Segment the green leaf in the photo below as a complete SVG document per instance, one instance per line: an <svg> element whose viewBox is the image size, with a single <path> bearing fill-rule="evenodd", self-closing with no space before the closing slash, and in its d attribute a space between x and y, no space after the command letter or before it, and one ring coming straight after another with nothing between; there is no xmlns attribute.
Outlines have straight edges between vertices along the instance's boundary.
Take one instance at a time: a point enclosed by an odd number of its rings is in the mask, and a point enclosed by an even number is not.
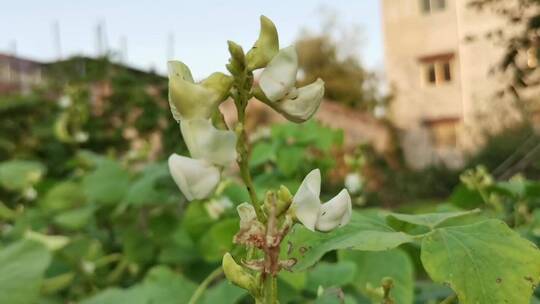
<svg viewBox="0 0 540 304"><path fill-rule="evenodd" d="M1 186L8 190L15 191L20 191L32 186L40 180L45 171L45 167L39 162L20 160L13 160L1 163L0 164L0 186Z"/></svg>
<svg viewBox="0 0 540 304"><path fill-rule="evenodd" d="M190 203L187 207L184 213L182 224L183 227L193 240L197 240L207 231L210 226L214 224L215 220L211 218L202 203Z"/></svg>
<svg viewBox="0 0 540 304"><path fill-rule="evenodd" d="M271 143L263 142L258 142L253 148L251 152L250 167L256 167L260 165L275 159L276 157L275 153L276 153L275 145Z"/></svg>
<svg viewBox="0 0 540 304"><path fill-rule="evenodd" d="M304 159L305 152L303 148L291 146L293 147L284 147L278 150L277 157L277 165L279 169L284 175L288 176L292 176L297 171L300 166L301 168Z"/></svg>
<svg viewBox="0 0 540 304"><path fill-rule="evenodd" d="M390 294L396 303L405 304L412 304L414 291L414 267L408 255L403 251L399 249L389 250L390 251L376 252L346 251L338 251L339 261L350 261L355 263L357 270L354 277L354 286L366 296L370 296L367 290L368 285L374 288L381 286L381 280L386 277L391 277L394 282L394 286L391 290ZM372 303L379 304L381 299L377 299L377 302Z"/></svg>
<svg viewBox="0 0 540 304"><path fill-rule="evenodd" d="M328 233L313 232L300 225L295 225L284 242L290 244L290 248L284 248L281 255L285 258L295 258L298 262L294 267L294 271L300 271L309 267L314 264L326 253L333 250L344 249L371 251L382 251L392 249L404 243L412 242L415 239L411 236L402 232L397 232L385 223L384 218L380 215L378 211L366 211L362 212L354 211L350 223L343 227Z"/></svg>
<svg viewBox="0 0 540 304"><path fill-rule="evenodd" d="M245 294L246 296L246 291L236 286L225 280L208 289L204 294L202 298L198 303L205 304L213 304L217 303L224 304L234 304L238 302Z"/></svg>
<svg viewBox="0 0 540 304"><path fill-rule="evenodd" d="M204 234L197 244L202 257L209 262L217 262L221 261L225 253L231 251L233 244L233 238L239 228L239 223L238 219L226 219L215 224Z"/></svg>
<svg viewBox="0 0 540 304"><path fill-rule="evenodd" d="M468 189L466 186L461 184L455 188L452 194L449 199L450 203L461 208L466 209L476 208L482 206L484 202L481 195L476 191Z"/></svg>
<svg viewBox="0 0 540 304"><path fill-rule="evenodd" d="M119 203L122 199L128 188L129 184L129 174L116 162L109 160L101 161L95 171L88 175L83 180L83 185L84 191L89 200L101 204L106 204L106 205Z"/></svg>
<svg viewBox="0 0 540 304"><path fill-rule="evenodd" d="M343 304L345 299L344 298L343 292L338 288L328 288L330 289L325 289L323 293L312 303L316 304Z"/></svg>
<svg viewBox="0 0 540 304"><path fill-rule="evenodd" d="M468 211L447 212L435 213L431 213L414 215L395 213L390 213L386 216L389 223L394 222L403 222L426 227L433 229L444 223L448 220L456 218L462 217L476 213L480 211L479 209Z"/></svg>
<svg viewBox="0 0 540 304"><path fill-rule="evenodd" d="M120 289L114 288L105 290L88 299L81 301L80 304L117 304L121 303L138 304L151 304L155 303L164 304L188 303L189 300L196 287L194 283L186 279L182 276L173 272L167 268L158 266L152 269L145 278L144 282L127 289Z"/></svg>
<svg viewBox="0 0 540 304"><path fill-rule="evenodd" d="M125 199L126 203L138 206L150 204L161 204L167 202L168 194L163 191L160 191L159 186L160 181L165 178L169 178L169 173L166 165L152 165L147 168L141 173L141 177L136 180L128 189Z"/></svg>
<svg viewBox="0 0 540 304"><path fill-rule="evenodd" d="M433 280L441 283L445 282L455 291L461 304L494 303L528 304L532 293L540 277L540 251L530 242L522 238L508 227L504 222L497 220L490 220L479 223L463 226L439 228L423 239L421 257L422 262L426 270Z"/></svg>
<svg viewBox="0 0 540 304"><path fill-rule="evenodd" d="M75 276L75 272L69 272L62 274L49 278L45 279L41 287L41 293L48 295L53 294L68 287L72 283Z"/></svg>
<svg viewBox="0 0 540 304"><path fill-rule="evenodd" d="M315 294L320 285L324 288L333 287L342 287L353 282L357 269L355 264L348 261L333 263L320 262L307 273L307 289Z"/></svg>
<svg viewBox="0 0 540 304"><path fill-rule="evenodd" d="M47 192L43 199L39 201L40 207L48 211L55 211L68 209L79 205L83 204L86 200L82 187L77 183L69 181L56 184Z"/></svg>
<svg viewBox="0 0 540 304"><path fill-rule="evenodd" d="M0 250L0 303L19 304L24 304L33 303L38 300L40 288L45 270L48 266L51 259L51 255L47 249L42 245L34 241L24 240L13 244Z"/></svg>
<svg viewBox="0 0 540 304"><path fill-rule="evenodd" d="M168 242L164 244L159 256L159 261L163 263L175 263L175 264L192 262L198 259L199 255L194 243L188 234L183 227L177 227Z"/></svg>
<svg viewBox="0 0 540 304"><path fill-rule="evenodd" d="M53 222L57 225L63 228L73 230L78 230L84 228L89 223L93 216L96 208L92 205L87 206L76 209L65 211L57 215L53 218Z"/></svg>

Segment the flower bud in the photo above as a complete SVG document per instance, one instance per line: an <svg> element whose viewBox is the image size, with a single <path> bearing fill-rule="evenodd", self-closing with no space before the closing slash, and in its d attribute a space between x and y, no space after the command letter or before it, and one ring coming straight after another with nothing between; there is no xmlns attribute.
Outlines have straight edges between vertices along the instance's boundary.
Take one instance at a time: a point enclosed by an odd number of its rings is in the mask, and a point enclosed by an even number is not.
<svg viewBox="0 0 540 304"><path fill-rule="evenodd" d="M265 67L279 51L279 42L277 30L275 26L271 20L265 16L261 16L260 21L261 27L259 36L253 47L249 50L246 56L247 67L249 71Z"/></svg>
<svg viewBox="0 0 540 304"><path fill-rule="evenodd" d="M231 61L234 61L238 63L242 67L245 65L246 61L246 56L244 55L244 51L241 46L234 42L229 40L227 43L229 46L229 53L231 53Z"/></svg>
<svg viewBox="0 0 540 304"><path fill-rule="evenodd" d="M280 188L277 193L277 201L276 212L277 216L279 216L285 212L286 211L287 211L292 202L293 197L288 188L281 184Z"/></svg>
<svg viewBox="0 0 540 304"><path fill-rule="evenodd" d="M255 278L246 270L242 266L238 265L230 254L231 253L226 253L223 257L222 264L223 270L226 277L229 281L239 287L249 291L250 293L254 293L256 289L257 284Z"/></svg>

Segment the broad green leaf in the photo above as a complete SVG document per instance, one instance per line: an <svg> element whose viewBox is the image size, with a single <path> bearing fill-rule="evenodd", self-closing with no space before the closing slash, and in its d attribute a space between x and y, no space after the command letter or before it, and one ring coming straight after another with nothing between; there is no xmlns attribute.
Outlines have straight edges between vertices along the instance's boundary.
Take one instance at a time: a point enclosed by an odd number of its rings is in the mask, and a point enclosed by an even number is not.
<svg viewBox="0 0 540 304"><path fill-rule="evenodd" d="M305 288L306 284L307 276L306 272L297 272L281 271L278 276L279 276L279 279L285 282L297 291L300 291Z"/></svg>
<svg viewBox="0 0 540 304"><path fill-rule="evenodd" d="M59 250L64 247L69 243L69 239L67 236L59 235L49 235L43 234L28 230L24 236L26 239L40 243L45 246L48 250L53 251Z"/></svg>
<svg viewBox="0 0 540 304"><path fill-rule="evenodd" d="M250 165L252 167L256 167L269 161L274 160L276 156L275 153L275 144L265 142L261 142L256 144L251 152L251 156Z"/></svg>
<svg viewBox="0 0 540 304"><path fill-rule="evenodd" d="M167 202L168 194L162 190L159 189L159 182L165 178L170 179L168 170L165 165L154 165L147 168L141 173L141 177L136 180L129 188L126 195L125 200L127 204L139 206L149 204L162 204Z"/></svg>
<svg viewBox="0 0 540 304"><path fill-rule="evenodd" d="M356 271L353 283L355 287L365 295L369 296L367 289L369 285L373 288L379 287L383 278L387 277L391 277L395 283L390 294L396 303L405 304L412 304L414 291L414 267L408 255L403 251L399 249L388 250L390 251L376 252L346 251L338 251L339 261L350 261L355 263L356 267ZM377 299L374 304L380 303L381 299Z"/></svg>
<svg viewBox="0 0 540 304"><path fill-rule="evenodd" d="M209 262L218 262L222 260L223 256L226 252L230 252L233 246L233 238L239 228L239 221L236 219L226 219L215 224L202 236L197 245L200 253L205 260Z"/></svg>
<svg viewBox="0 0 540 304"><path fill-rule="evenodd" d="M189 300L196 287L194 283L164 267L156 267L151 270L142 283L136 285L127 289L121 289L115 288L107 289L99 293L88 299L81 301L80 304L118 304L122 303L137 304L152 304L156 303L163 304L169 304L188 303Z"/></svg>
<svg viewBox="0 0 540 304"><path fill-rule="evenodd" d="M53 294L68 287L72 283L75 276L75 272L69 272L62 274L49 278L45 279L41 287L41 293L48 295Z"/></svg>
<svg viewBox="0 0 540 304"><path fill-rule="evenodd" d="M387 215L387 220L391 223L392 221L403 222L427 227L433 229L450 219L457 218L469 215L476 213L480 211L479 209L468 211L446 212L437 213L419 214L415 215L395 213L391 213Z"/></svg>
<svg viewBox="0 0 540 304"><path fill-rule="evenodd" d="M314 304L341 304L345 303L345 297L341 289L337 288L327 288L329 289L324 289L323 293L319 296L317 298L313 303Z"/></svg>
<svg viewBox="0 0 540 304"><path fill-rule="evenodd" d="M234 304L238 302L241 298L247 294L246 291L234 285L226 280L224 280L216 285L206 290L202 298L198 303L205 304L213 304L217 303L224 304Z"/></svg>
<svg viewBox="0 0 540 304"><path fill-rule="evenodd" d="M320 286L324 288L335 287L342 287L353 282L357 268L354 262L345 261L344 262L332 263L323 262L319 263L307 272L307 277L306 288L315 294Z"/></svg>
<svg viewBox="0 0 540 304"><path fill-rule="evenodd" d="M22 240L0 250L0 303L19 304L26 304L36 302L39 296L40 287L43 280L43 275L51 260L51 255L47 249L42 245L34 241L26 240Z"/></svg>
<svg viewBox="0 0 540 304"><path fill-rule="evenodd" d="M468 189L465 185L461 184L455 188L452 194L449 199L452 204L461 208L467 209L480 207L484 203L481 195L476 191Z"/></svg>
<svg viewBox="0 0 540 304"><path fill-rule="evenodd" d="M423 239L422 244L421 260L426 270L434 281L448 284L457 293L460 304L497 303L528 304L532 293L540 278L540 252L535 245L522 238L508 227L504 222L497 220L489 220L472 225L438 228L432 233Z"/></svg>
<svg viewBox="0 0 540 304"><path fill-rule="evenodd" d="M198 259L199 255L194 243L188 234L183 227L177 227L168 242L164 244L159 255L159 261L163 263L174 263L174 264L191 262Z"/></svg>
<svg viewBox="0 0 540 304"><path fill-rule="evenodd" d="M193 240L197 240L207 231L210 226L214 224L215 220L211 218L202 203L192 203L188 204L183 217L182 225L186 231Z"/></svg>
<svg viewBox="0 0 540 304"><path fill-rule="evenodd" d="M383 251L391 249L405 243L411 242L415 239L411 236L402 232L397 232L386 224L383 218L379 215L377 211L365 211L361 213L354 211L350 223L343 227L328 233L313 232L300 225L295 225L291 232L285 240L290 246L282 251L282 258L292 258L298 261L294 268L295 271L300 271L309 267L314 264L326 253L333 250L344 249L371 251Z"/></svg>
<svg viewBox="0 0 540 304"><path fill-rule="evenodd" d="M13 160L1 163L0 164L0 186L1 186L8 190L15 191L23 190L37 183L42 177L45 171L45 167L39 162L20 160Z"/></svg>
<svg viewBox="0 0 540 304"><path fill-rule="evenodd" d="M84 191L90 201L102 204L115 204L121 201L129 186L129 174L116 162L108 160L100 162L95 171L88 175L83 180Z"/></svg>
<svg viewBox="0 0 540 304"><path fill-rule="evenodd" d="M305 152L301 147L284 147L278 150L277 157L277 165L279 169L284 175L289 176L293 175L298 169L302 164L304 162Z"/></svg>
<svg viewBox="0 0 540 304"><path fill-rule="evenodd" d="M61 227L66 229L77 230L81 229L89 223L93 216L96 208L92 205L87 206L71 210L65 211L57 215L53 218L53 222L57 225Z"/></svg>
<svg viewBox="0 0 540 304"><path fill-rule="evenodd" d="M81 186L77 183L69 181L65 181L57 184L48 191L45 195L43 199L39 201L39 206L47 211L55 211L68 209L85 203L86 199Z"/></svg>
<svg viewBox="0 0 540 304"><path fill-rule="evenodd" d="M223 194L227 197L236 205L246 202L250 200L249 194L245 186L243 186L235 182L232 182L228 183L223 191Z"/></svg>

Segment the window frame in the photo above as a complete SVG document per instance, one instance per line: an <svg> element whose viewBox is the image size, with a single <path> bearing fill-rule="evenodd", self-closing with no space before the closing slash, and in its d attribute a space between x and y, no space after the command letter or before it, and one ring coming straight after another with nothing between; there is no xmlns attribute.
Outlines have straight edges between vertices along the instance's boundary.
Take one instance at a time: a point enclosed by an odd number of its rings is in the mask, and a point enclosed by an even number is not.
<svg viewBox="0 0 540 304"><path fill-rule="evenodd" d="M428 15L436 13L445 11L448 7L448 2L445 0L419 0L420 12L425 15Z"/></svg>
<svg viewBox="0 0 540 304"><path fill-rule="evenodd" d="M420 57L419 61L421 68L421 81L424 86L428 87L432 87L439 86L452 83L455 78L455 59L454 53L444 53L435 55Z"/></svg>

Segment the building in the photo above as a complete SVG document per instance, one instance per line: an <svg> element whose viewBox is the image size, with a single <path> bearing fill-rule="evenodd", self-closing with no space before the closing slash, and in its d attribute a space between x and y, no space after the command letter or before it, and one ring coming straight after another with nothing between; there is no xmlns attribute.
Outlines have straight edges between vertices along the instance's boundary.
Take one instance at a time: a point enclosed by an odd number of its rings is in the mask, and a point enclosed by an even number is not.
<svg viewBox="0 0 540 304"><path fill-rule="evenodd" d="M32 87L41 83L42 81L42 76L43 64L39 62L9 55L4 54L0 54L0 94L23 93L27 93L31 91Z"/></svg>
<svg viewBox="0 0 540 304"><path fill-rule="evenodd" d="M390 108L390 116L401 131L401 137L406 159L412 167L420 168L436 163L443 163L450 167L460 167L466 155L481 146L483 130L493 130L519 120L519 113L514 108L511 101L496 96L505 83L507 76L493 72L493 68L500 62L505 50L486 37L487 33L505 24L505 20L491 12L474 10L468 4L471 0L382 0L382 8L385 48L385 61L387 78L395 94L395 98Z"/></svg>

